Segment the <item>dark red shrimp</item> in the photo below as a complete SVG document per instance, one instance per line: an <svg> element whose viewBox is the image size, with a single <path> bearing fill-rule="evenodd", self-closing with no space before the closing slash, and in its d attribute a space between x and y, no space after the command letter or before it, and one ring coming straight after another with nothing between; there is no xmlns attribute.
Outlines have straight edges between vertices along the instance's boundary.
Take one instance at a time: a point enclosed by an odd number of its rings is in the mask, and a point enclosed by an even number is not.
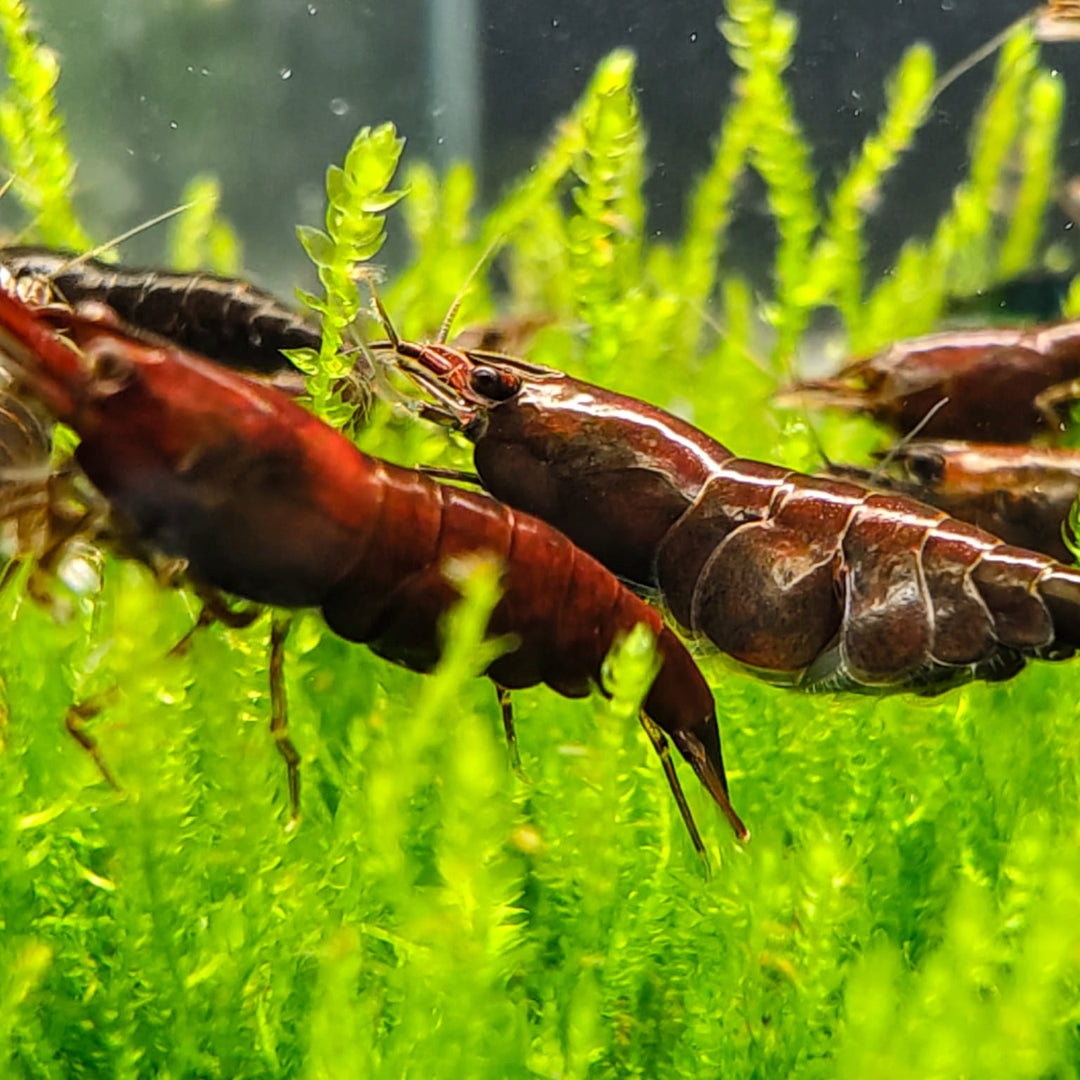
<svg viewBox="0 0 1080 1080"><path fill-rule="evenodd" d="M107 304L131 327L162 337L182 347L235 369L267 376L294 370L282 354L282 349L320 349L321 328L288 308L272 294L245 281L202 273L177 273L162 270L111 265L71 253L36 247L0 248L0 273L8 276L0 282L9 291L18 291L27 283L43 283L55 299L73 306L89 301Z"/></svg>
<svg viewBox="0 0 1080 1080"><path fill-rule="evenodd" d="M1055 407L1063 400L1075 400L1077 393L1069 384L1080 376L1080 321L1072 320L1033 329L1002 328L938 333L898 342L875 356L853 362L833 378L796 383L779 393L777 400L785 405L830 407L864 411L904 435L918 428L920 435L930 438L963 439L999 442L1027 442L1037 432L1061 428Z"/></svg>
<svg viewBox="0 0 1080 1080"><path fill-rule="evenodd" d="M363 455L350 442L270 386L214 365L171 345L151 346L128 335L108 312L36 309L0 292L0 353L28 392L80 435L76 461L110 506L118 527L149 549L185 560L195 580L265 605L319 608L334 632L408 668L427 672L439 657L438 623L458 594L442 573L446 560L471 553L491 553L504 564L504 593L488 624L490 634L514 636L518 646L492 663L485 673L502 688L514 689L545 683L564 696L581 696L598 683L604 658L618 637L644 622L656 636L661 667L643 706L648 718L669 734L740 836L747 832L729 803L712 694L688 653L654 611L552 527L477 494L439 485L427 476ZM659 751L664 736L647 723Z"/></svg>
<svg viewBox="0 0 1080 1080"><path fill-rule="evenodd" d="M65 607L51 594L50 583L60 558L68 553L68 545L75 535L85 533L88 511L75 492L71 470L51 464L52 422L32 402L24 400L0 371L0 556L7 560L0 573L0 590L6 585L25 561L35 566L25 586L35 599L57 611Z"/></svg>
<svg viewBox="0 0 1080 1080"><path fill-rule="evenodd" d="M765 677L811 689L933 692L974 678L999 679L1014 675L1029 658L1063 659L1080 646L1080 572L1016 547L909 498L740 458L693 426L655 407L549 370L489 354L462 352L446 346L393 342L405 366L440 397L441 407L475 443L475 462L482 485L499 499L548 520L625 579L660 592L677 621Z"/></svg>
<svg viewBox="0 0 1080 1080"><path fill-rule="evenodd" d="M32 404L22 399L0 373L0 513L5 542L1 545L6 555L32 549L35 545L28 534L38 531L31 522L43 511L48 500L46 490L51 471L49 461L52 439L52 425Z"/></svg>
<svg viewBox="0 0 1080 1080"><path fill-rule="evenodd" d="M829 470L834 475L868 481L872 486L900 491L985 530L1015 546L1031 549L1065 562L1074 561L1061 532L1080 488L1080 451L1060 448L964 442L917 440L888 453L889 471L885 473L836 465Z"/></svg>

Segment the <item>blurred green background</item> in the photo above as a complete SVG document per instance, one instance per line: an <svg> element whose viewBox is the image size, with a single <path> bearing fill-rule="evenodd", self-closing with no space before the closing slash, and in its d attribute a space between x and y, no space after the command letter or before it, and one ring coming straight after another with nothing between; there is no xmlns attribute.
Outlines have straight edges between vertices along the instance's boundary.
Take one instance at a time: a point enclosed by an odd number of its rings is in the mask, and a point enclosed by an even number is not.
<svg viewBox="0 0 1080 1080"><path fill-rule="evenodd" d="M709 0L393 0L40 0L32 7L45 39L60 55L64 74L58 92L79 166L78 203L99 242L176 204L186 180L196 172L216 173L224 185L224 209L244 237L248 267L263 283L287 293L310 273L292 230L298 222L319 223L326 163L340 159L357 128L391 119L408 141L406 159L444 165L462 158L477 168L482 196L489 204L532 162L555 122L580 96L601 56L621 45L638 53L636 80L650 148L646 187L650 231L675 238L683 228L686 193L709 164L711 142L729 97L734 68L716 24L723 7ZM824 185L832 181L872 128L883 106L884 78L912 42L926 40L936 51L942 72L1029 10L1024 0L939 0L846 4L823 0L796 0L788 6L801 22L799 43L787 79ZM870 216L869 264L883 271L904 239L933 225L965 167L966 135L993 68L985 63L942 95L916 146L888 181L888 213ZM732 229L729 261L760 285L766 283L774 232L763 188L753 180ZM1064 169L1080 168L1080 123L1070 122L1062 146ZM164 243L153 233L126 248L134 261L160 258ZM1046 64L1067 71L1076 54L1066 44L1045 49ZM383 260L395 268L407 257L400 231L394 230Z"/></svg>

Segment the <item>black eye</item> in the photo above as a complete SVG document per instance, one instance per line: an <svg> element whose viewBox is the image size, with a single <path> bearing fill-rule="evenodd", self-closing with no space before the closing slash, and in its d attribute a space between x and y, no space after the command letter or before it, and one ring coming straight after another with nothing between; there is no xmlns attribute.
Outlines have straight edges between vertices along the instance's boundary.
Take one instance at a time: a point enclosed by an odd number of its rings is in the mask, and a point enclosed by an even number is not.
<svg viewBox="0 0 1080 1080"><path fill-rule="evenodd" d="M927 452L920 452L907 455L906 464L910 476L917 482L923 485L928 486L938 483L942 479L944 471L944 459L939 455Z"/></svg>
<svg viewBox="0 0 1080 1080"><path fill-rule="evenodd" d="M130 358L109 341L92 346L87 350L86 355L90 362L90 373L92 377L92 385L91 392L94 397L101 398L107 397L119 392L129 385L136 376L136 368Z"/></svg>
<svg viewBox="0 0 1080 1080"><path fill-rule="evenodd" d="M472 370L470 377L470 386L474 392L484 397L498 401L507 400L519 391L521 386L521 381L519 377L510 372L498 370L490 367L480 366Z"/></svg>

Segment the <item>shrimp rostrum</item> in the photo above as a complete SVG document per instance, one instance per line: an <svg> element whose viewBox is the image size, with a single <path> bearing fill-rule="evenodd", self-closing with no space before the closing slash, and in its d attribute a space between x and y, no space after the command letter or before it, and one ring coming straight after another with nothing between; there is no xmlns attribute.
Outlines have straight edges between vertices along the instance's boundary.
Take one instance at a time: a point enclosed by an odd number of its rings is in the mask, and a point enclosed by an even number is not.
<svg viewBox="0 0 1080 1080"><path fill-rule="evenodd" d="M441 485L429 477L364 455L343 437L269 385L211 364L178 348L131 339L108 310L32 309L19 300L0 293L0 351L29 392L80 435L76 460L127 533L156 551L185 561L195 581L262 604L319 608L332 630L390 660L419 671L431 670L439 656L438 622L459 595L441 570L447 560L471 553L491 553L504 565L503 594L489 622L491 635L513 635L517 647L493 661L486 673L500 688L515 689L545 683L566 697L584 696L600 679L602 662L618 636L645 622L656 638L660 670L645 700L646 725L679 797L665 749L667 733L741 836L747 832L729 803L712 693L688 653L655 612L555 529L482 495Z"/></svg>
<svg viewBox="0 0 1080 1080"><path fill-rule="evenodd" d="M705 433L661 409L551 370L497 355L392 339L378 349L389 350L438 400L432 411L460 428L474 443L479 482L497 498L551 522L629 583L659 592L677 623L768 679L808 689L933 693L969 679L1004 679L1016 674L1029 658L1063 659L1080 647L1080 572L999 539L910 498L738 457Z"/></svg>

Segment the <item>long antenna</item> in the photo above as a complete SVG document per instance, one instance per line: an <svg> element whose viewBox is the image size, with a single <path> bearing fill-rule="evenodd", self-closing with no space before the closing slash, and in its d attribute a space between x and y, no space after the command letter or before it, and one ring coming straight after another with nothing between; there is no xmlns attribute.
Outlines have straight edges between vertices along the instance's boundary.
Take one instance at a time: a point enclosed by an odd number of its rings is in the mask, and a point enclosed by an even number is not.
<svg viewBox="0 0 1080 1080"><path fill-rule="evenodd" d="M871 477L883 477L888 468L904 448L910 446L927 426L938 412L948 404L950 398L946 395L933 405L926 413L915 427L896 443L890 449L872 472Z"/></svg>
<svg viewBox="0 0 1080 1080"><path fill-rule="evenodd" d="M448 338L450 330L466 294L480 271L497 250L505 243L506 233L495 236L485 249L465 279L453 301L443 321L436 340L436 344L445 344Z"/></svg>
<svg viewBox="0 0 1080 1080"><path fill-rule="evenodd" d="M933 84L927 105L932 104L947 88L982 61L998 50L1019 27L1034 20L1042 9L1036 8L1022 16L950 68Z"/></svg>
<svg viewBox="0 0 1080 1080"><path fill-rule="evenodd" d="M56 272L61 272L95 258L112 248L139 234L152 228L194 207L201 200L192 200L162 213L136 226L87 252L75 257L61 265Z"/></svg>

